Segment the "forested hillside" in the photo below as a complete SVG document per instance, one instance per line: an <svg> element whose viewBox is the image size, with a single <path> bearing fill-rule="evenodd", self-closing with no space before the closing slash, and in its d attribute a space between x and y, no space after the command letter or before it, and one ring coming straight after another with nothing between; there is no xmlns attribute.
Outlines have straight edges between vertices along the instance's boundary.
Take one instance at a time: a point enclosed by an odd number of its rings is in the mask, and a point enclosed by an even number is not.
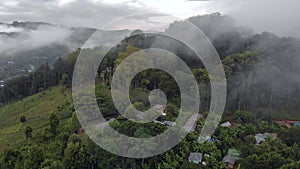
<svg viewBox="0 0 300 169"><path fill-rule="evenodd" d="M106 119L115 119L108 124L118 131L129 136L150 137L164 131L169 126L162 123L153 122L142 124L137 124L123 117L116 109L112 101L110 90L111 81L115 70L122 60L134 52L152 47L167 49L177 55L189 65L197 81L201 98L200 112L201 116L197 123L196 129L172 149L158 156L142 159L134 159L117 156L102 149L90 140L82 128L76 116L71 97L71 88L74 65L79 54L83 50L92 53L101 50L101 46L93 49L79 49L69 55L64 59L58 59L51 68L48 64L43 64L35 71L28 75L15 78L6 82L4 87L0 87L0 113L1 117L0 124L1 143L0 148L0 168L7 169L13 168L28 169L47 168L54 169L85 168L89 169L100 168L159 168L163 169L178 168L182 169L205 168L221 169L226 167L225 157L235 151L234 166L246 169L300 168L300 128L277 123L272 119L300 119L299 109L300 87L298 79L300 43L297 39L289 38L281 38L270 33L254 34L247 29L237 27L231 17L214 14L194 17L187 19L202 30L211 40L219 54L225 70L228 85L226 108L221 123L227 125L218 127L214 134L203 142L199 136L210 105L210 83L208 75L203 65L189 48L174 40L170 40L163 36L145 33L133 34L109 51L98 69L96 80L96 97L98 105ZM131 100L134 106L141 111L148 109L150 105L148 97L151 90L159 88L164 91L168 100L166 107L166 116L159 117L160 121L172 122L177 118L180 107L180 90L174 79L167 73L152 68L141 72L132 80L130 90ZM192 152L202 153L203 157L200 164L196 164L188 158ZM182 22L175 22L165 31L180 31ZM129 106L126 110L131 111Z"/></svg>

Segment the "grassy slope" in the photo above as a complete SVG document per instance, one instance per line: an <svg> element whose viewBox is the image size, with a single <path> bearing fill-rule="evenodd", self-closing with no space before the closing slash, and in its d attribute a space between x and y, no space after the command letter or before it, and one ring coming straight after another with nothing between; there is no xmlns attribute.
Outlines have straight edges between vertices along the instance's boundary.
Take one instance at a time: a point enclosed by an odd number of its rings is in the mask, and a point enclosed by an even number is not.
<svg viewBox="0 0 300 169"><path fill-rule="evenodd" d="M29 126L33 128L33 135L44 130L48 125L48 117L49 113L53 111L57 112L60 119L60 127L61 129L68 124L67 122L73 111L70 109L72 100L70 91L65 89L62 87L56 87L40 93L34 95L26 98L20 101L10 103L6 105L0 106L0 151L9 146L18 147L25 143L26 143L24 131L25 127ZM273 114L273 118L283 119L287 118L292 119L299 119L300 117L297 111L289 111L293 113L287 113L287 111L282 111L281 113ZM21 123L19 119L21 115L25 115L27 120L25 123ZM107 94L107 90L102 88L96 92L99 96L99 93L103 93Z"/></svg>
<svg viewBox="0 0 300 169"><path fill-rule="evenodd" d="M56 111L61 119L61 124L64 124L65 117L70 116L70 110L65 110L64 106L69 103L71 103L71 98L70 91L66 90L62 87L57 87L37 94L26 98L20 101L8 104L0 107L0 143L0 150L3 150L5 147L18 145L22 144L25 140L25 136L24 131L25 126L29 126L33 128L33 135L38 131L44 130L44 129L48 124L48 116L51 111ZM21 123L19 119L20 115L25 115L26 119L26 123Z"/></svg>

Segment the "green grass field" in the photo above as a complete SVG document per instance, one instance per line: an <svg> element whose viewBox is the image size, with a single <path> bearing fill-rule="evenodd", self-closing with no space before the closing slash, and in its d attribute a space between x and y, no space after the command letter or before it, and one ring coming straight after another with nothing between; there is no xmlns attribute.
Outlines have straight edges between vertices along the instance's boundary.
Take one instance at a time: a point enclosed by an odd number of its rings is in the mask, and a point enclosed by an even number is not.
<svg viewBox="0 0 300 169"><path fill-rule="evenodd" d="M61 124L63 125L66 118L70 116L70 111L72 114L72 111L68 109L66 110L65 106L71 104L71 96L70 91L65 89L62 87L57 87L48 90L23 99L23 100L7 104L0 107L0 143L0 151L7 147L18 145L22 145L25 140L24 130L27 125L33 128L33 136L37 132L43 130L47 127L48 123L48 117L49 113L53 111L57 112L61 120ZM20 118L23 114L26 118L26 123L20 123Z"/></svg>

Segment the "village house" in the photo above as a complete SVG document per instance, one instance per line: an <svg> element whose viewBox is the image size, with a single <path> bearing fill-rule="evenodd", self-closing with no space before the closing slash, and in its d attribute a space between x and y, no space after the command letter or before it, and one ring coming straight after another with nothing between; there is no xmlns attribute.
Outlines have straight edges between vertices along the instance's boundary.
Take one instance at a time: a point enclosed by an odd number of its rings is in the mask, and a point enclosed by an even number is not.
<svg viewBox="0 0 300 169"><path fill-rule="evenodd" d="M268 139L266 138L276 139L277 138L277 134L275 133L267 133L261 134L263 133L259 133L255 135L256 143L256 145L262 144L261 143L266 141Z"/></svg>
<svg viewBox="0 0 300 169"><path fill-rule="evenodd" d="M190 118L189 118L184 127L184 128L187 132L191 132L195 131L197 124L198 121L200 117L200 114L198 113L193 114Z"/></svg>
<svg viewBox="0 0 300 169"><path fill-rule="evenodd" d="M288 128L290 128L294 126L299 127L300 127L300 120L294 120L287 119L283 120L274 120L276 123L281 124L287 127Z"/></svg>
<svg viewBox="0 0 300 169"><path fill-rule="evenodd" d="M227 155L229 155L235 157L237 158L235 159L240 159L241 152L239 150L233 149L229 149Z"/></svg>
<svg viewBox="0 0 300 169"><path fill-rule="evenodd" d="M227 155L222 159L224 160L222 160L226 167L230 169L238 168L237 167L237 160L241 159L240 157L241 153L240 151L232 148L230 149L228 149Z"/></svg>
<svg viewBox="0 0 300 169"><path fill-rule="evenodd" d="M197 153L193 152L195 153L190 153L189 157L188 158L189 162L195 163L196 164L200 164L202 162L203 154L201 153Z"/></svg>
<svg viewBox="0 0 300 169"><path fill-rule="evenodd" d="M222 161L228 169L232 169L236 168L236 157L228 155L226 155L223 159Z"/></svg>
<svg viewBox="0 0 300 169"><path fill-rule="evenodd" d="M298 127L300 127L300 122L294 122L293 126Z"/></svg>
<svg viewBox="0 0 300 169"><path fill-rule="evenodd" d="M165 107L167 106L163 105L156 105L151 108L153 109L157 112L161 114L162 116L166 116L167 114L165 112Z"/></svg>
<svg viewBox="0 0 300 169"><path fill-rule="evenodd" d="M228 121L219 125L224 128L227 127L231 127L232 126L230 122Z"/></svg>

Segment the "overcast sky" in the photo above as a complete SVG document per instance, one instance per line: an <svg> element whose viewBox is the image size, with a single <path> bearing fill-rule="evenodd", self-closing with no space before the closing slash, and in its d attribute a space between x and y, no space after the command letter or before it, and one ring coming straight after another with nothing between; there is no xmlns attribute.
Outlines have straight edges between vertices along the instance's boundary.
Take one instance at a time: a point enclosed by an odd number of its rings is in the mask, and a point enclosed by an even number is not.
<svg viewBox="0 0 300 169"><path fill-rule="evenodd" d="M12 22L13 20L26 21L40 21L69 26L76 26L100 28L106 23L118 18L136 13L151 12L160 12L172 15L184 19L191 16L204 14L208 13L219 12L230 15L236 20L239 25L250 27L256 32L260 32L266 30L281 35L295 36L300 37L300 13L298 9L300 5L300 0L212 0L126 0L0 0L0 22ZM149 17L143 18L135 18L140 22L143 20L142 24L150 29L154 26L159 27L163 25L158 23L169 22L172 20L157 16ZM130 24L126 26L131 28Z"/></svg>

